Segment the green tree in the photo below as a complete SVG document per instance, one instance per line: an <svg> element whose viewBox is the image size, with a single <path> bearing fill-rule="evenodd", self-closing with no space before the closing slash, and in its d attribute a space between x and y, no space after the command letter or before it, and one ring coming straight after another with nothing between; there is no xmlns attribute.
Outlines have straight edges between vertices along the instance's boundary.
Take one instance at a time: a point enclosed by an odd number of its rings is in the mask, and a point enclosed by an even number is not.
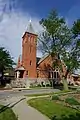
<svg viewBox="0 0 80 120"><path fill-rule="evenodd" d="M57 58L53 64L56 70L56 67L59 67L60 71L62 71L61 73L63 73L62 76L63 83L64 85L64 89L67 90L68 90L68 87L66 78L68 73L71 72L72 72L78 67L79 63L77 57L75 53L75 48L74 50L75 46L71 44L73 44L73 41L72 30L68 28L68 27L64 19L65 18L60 17L57 13L57 12L53 10L49 15L47 18L41 20L40 23L44 29L42 33L40 34L39 39L39 40L42 44L41 43L41 48L43 48L44 52L50 54L52 58L55 54ZM56 62L58 59L63 60L65 64L66 68L66 73L63 72L63 70L62 64L57 64L57 62Z"/></svg>
<svg viewBox="0 0 80 120"><path fill-rule="evenodd" d="M74 38L78 37L79 34L80 36L80 19L77 19L76 22L75 20L72 28L72 31L74 35Z"/></svg>
<svg viewBox="0 0 80 120"><path fill-rule="evenodd" d="M73 33L74 44L75 44L75 54L77 55L78 58L80 60L80 19L77 19L74 23L72 27L72 33ZM76 44L75 43L76 43ZM80 62L80 61L79 61Z"/></svg>
<svg viewBox="0 0 80 120"><path fill-rule="evenodd" d="M1 84L4 84L3 78L4 72L5 69L13 67L11 66L14 65L14 63L10 55L9 51L5 50L5 48L4 47L0 47L0 80Z"/></svg>

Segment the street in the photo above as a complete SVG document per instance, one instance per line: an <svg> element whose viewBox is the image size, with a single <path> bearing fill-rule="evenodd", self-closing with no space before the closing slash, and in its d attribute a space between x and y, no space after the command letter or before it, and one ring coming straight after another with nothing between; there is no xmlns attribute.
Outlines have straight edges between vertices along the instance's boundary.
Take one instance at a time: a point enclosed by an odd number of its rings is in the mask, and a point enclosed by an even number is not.
<svg viewBox="0 0 80 120"><path fill-rule="evenodd" d="M13 97L22 96L30 94L37 94L48 93L60 91L57 89L32 89L30 90L9 90L11 91L7 90L9 91L4 90L2 91L1 89L0 94L0 99L5 99L9 97Z"/></svg>

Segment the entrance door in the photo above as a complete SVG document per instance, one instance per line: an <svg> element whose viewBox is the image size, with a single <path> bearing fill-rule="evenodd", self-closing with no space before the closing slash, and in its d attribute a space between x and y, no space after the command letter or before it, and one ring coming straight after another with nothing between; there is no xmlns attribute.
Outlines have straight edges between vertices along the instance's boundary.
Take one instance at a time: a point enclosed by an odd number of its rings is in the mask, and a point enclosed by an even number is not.
<svg viewBox="0 0 80 120"><path fill-rule="evenodd" d="M22 70L21 69L19 78L23 78L24 70Z"/></svg>

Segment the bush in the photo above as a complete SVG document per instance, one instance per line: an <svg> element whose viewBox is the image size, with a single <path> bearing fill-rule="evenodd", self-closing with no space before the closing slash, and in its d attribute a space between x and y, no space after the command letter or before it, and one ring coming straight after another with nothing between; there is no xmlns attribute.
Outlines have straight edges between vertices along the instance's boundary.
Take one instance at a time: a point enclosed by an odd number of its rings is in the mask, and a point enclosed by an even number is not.
<svg viewBox="0 0 80 120"><path fill-rule="evenodd" d="M41 87L41 84L38 84L37 87Z"/></svg>
<svg viewBox="0 0 80 120"><path fill-rule="evenodd" d="M58 96L57 95L53 95L52 98L52 100L60 100Z"/></svg>
<svg viewBox="0 0 80 120"><path fill-rule="evenodd" d="M80 105L80 104L75 98L71 97L68 98L67 99L66 97L65 102L71 105Z"/></svg>
<svg viewBox="0 0 80 120"><path fill-rule="evenodd" d="M77 94L78 92L80 95L80 88L78 88L77 90Z"/></svg>
<svg viewBox="0 0 80 120"><path fill-rule="evenodd" d="M6 106L0 105L0 120L18 120L17 116L15 115L12 109Z"/></svg>
<svg viewBox="0 0 80 120"><path fill-rule="evenodd" d="M43 81L41 83L42 88L43 87L45 87L45 85Z"/></svg>
<svg viewBox="0 0 80 120"><path fill-rule="evenodd" d="M41 87L41 84L35 84L31 83L30 86L30 88L34 88Z"/></svg>
<svg viewBox="0 0 80 120"><path fill-rule="evenodd" d="M46 87L51 87L51 85L50 84L46 84Z"/></svg>

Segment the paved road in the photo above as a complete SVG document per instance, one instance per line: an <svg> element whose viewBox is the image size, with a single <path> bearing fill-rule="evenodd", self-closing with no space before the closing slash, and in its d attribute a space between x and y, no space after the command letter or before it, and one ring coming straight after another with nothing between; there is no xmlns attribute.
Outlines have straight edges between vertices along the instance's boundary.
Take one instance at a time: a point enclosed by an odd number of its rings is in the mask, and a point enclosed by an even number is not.
<svg viewBox="0 0 80 120"><path fill-rule="evenodd" d="M10 97L22 96L30 94L34 94L47 93L60 91L57 89L33 89L31 90L20 90L22 91L16 90L4 91L0 91L0 99L4 99Z"/></svg>

